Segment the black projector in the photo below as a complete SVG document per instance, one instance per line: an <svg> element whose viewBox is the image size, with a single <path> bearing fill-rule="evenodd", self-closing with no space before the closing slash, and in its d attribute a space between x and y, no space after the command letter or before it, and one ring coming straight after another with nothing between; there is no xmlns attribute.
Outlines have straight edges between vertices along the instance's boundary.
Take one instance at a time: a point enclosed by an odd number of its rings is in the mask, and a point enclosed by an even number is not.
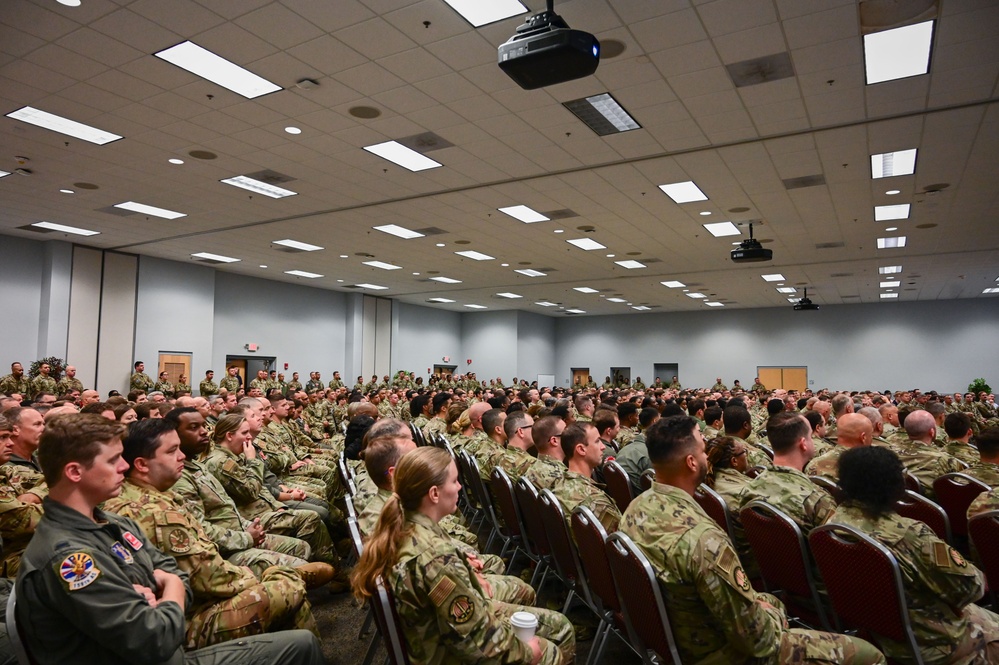
<svg viewBox="0 0 999 665"><path fill-rule="evenodd" d="M594 73L599 63L600 47L598 40L591 34L582 31L570 29L560 17L552 13L544 12L533 17L516 29L517 33L498 48L498 66L523 89L531 90L585 77Z"/></svg>
<svg viewBox="0 0 999 665"><path fill-rule="evenodd" d="M819 305L814 304L808 297L803 297L798 303L794 304L793 309L796 311L814 311L820 309Z"/></svg>
<svg viewBox="0 0 999 665"><path fill-rule="evenodd" d="M773 250L763 248L759 241L749 238L741 242L739 247L731 251L731 257L732 261L738 263L763 262L773 260Z"/></svg>

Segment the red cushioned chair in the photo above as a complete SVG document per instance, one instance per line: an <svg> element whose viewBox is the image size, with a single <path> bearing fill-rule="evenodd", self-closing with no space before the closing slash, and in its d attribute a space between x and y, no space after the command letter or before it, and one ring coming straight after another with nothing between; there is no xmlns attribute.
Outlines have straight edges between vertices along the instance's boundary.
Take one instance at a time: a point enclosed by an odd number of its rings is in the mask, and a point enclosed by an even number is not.
<svg viewBox="0 0 999 665"><path fill-rule="evenodd" d="M905 497L896 502L896 512L901 516L923 522L932 529L939 538L950 543L951 539L949 519L944 509L931 500L910 490L906 490Z"/></svg>
<svg viewBox="0 0 999 665"><path fill-rule="evenodd" d="M633 498L628 474L624 470L616 461L611 460L606 463L603 468L604 478L608 494L612 497L621 513L625 511Z"/></svg>
<svg viewBox="0 0 999 665"><path fill-rule="evenodd" d="M990 486L975 478L963 473L949 473L936 479L933 484L936 501L945 511L949 518L952 535L956 537L967 537L968 529L967 510L975 498L981 493L990 491Z"/></svg>

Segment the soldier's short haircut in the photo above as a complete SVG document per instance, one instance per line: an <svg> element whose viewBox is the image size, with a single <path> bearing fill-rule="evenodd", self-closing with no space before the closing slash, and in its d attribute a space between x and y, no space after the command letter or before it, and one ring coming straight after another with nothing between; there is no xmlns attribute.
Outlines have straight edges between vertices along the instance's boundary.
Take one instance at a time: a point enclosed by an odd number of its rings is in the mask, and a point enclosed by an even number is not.
<svg viewBox="0 0 999 665"><path fill-rule="evenodd" d="M793 449L798 440L802 438L809 438L811 434L811 425L799 413L783 412L773 416L768 420L766 428L768 438L775 453L786 453Z"/></svg>
<svg viewBox="0 0 999 665"><path fill-rule="evenodd" d="M105 402L95 402L87 405L80 409L80 413L93 414L99 415L109 410L113 411L113 407Z"/></svg>
<svg viewBox="0 0 999 665"><path fill-rule="evenodd" d="M133 366L136 370L137 369L139 365L144 365L144 362L142 361L136 361Z"/></svg>
<svg viewBox="0 0 999 665"><path fill-rule="evenodd" d="M562 434L560 440L566 463L573 458L576 445L585 442L588 430L593 427L591 423L574 423L565 429Z"/></svg>
<svg viewBox="0 0 999 665"><path fill-rule="evenodd" d="M532 430L532 439L536 447L540 449L548 449L550 439L557 434L558 423L562 421L558 418L553 416L545 416L535 421Z"/></svg>
<svg viewBox="0 0 999 665"><path fill-rule="evenodd" d="M86 468L90 468L103 445L121 438L125 431L125 425L94 414L65 414L56 416L47 422L37 452L39 462L46 482L50 488L54 487L62 480L64 467L71 462L78 462Z"/></svg>
<svg viewBox="0 0 999 665"><path fill-rule="evenodd" d="M946 409L944 405L940 402L932 402L926 405L926 411L935 417L940 415L946 413Z"/></svg>
<svg viewBox="0 0 999 665"><path fill-rule="evenodd" d="M134 423L128 430L126 436L122 439L123 447L122 457L129 465L129 473L134 469L134 460L140 457L146 459L154 457L160 445L160 438L165 434L176 430L176 425L165 418L161 419L148 419Z"/></svg>
<svg viewBox="0 0 999 665"><path fill-rule="evenodd" d="M844 452L838 461L839 483L847 500L856 501L867 516L875 517L894 512L895 502L905 494L904 467L896 454L888 448L877 446L864 446L850 449Z"/></svg>
<svg viewBox="0 0 999 665"><path fill-rule="evenodd" d="M139 395L144 395L147 393L143 390L134 390L129 392L126 396L127 400L131 402L135 402Z"/></svg>
<svg viewBox="0 0 999 665"><path fill-rule="evenodd" d="M729 435L734 435L741 430L747 424L751 423L751 417L749 411L743 406L729 406L724 408L723 417L724 431Z"/></svg>
<svg viewBox="0 0 999 665"><path fill-rule="evenodd" d="M272 407L278 403L287 399L278 389L272 389L269 393L267 398Z"/></svg>
<svg viewBox="0 0 999 665"><path fill-rule="evenodd" d="M389 436L397 438L405 435L409 428L405 422L396 418L380 418L367 430L366 437L369 440L379 437L384 437Z"/></svg>
<svg viewBox="0 0 999 665"><path fill-rule="evenodd" d="M660 415L658 410L653 407L646 407L641 410L639 414L639 422L642 428L648 428Z"/></svg>
<svg viewBox="0 0 999 665"><path fill-rule="evenodd" d="M919 410L909 411L905 416L904 425L907 434L913 439L918 439L929 434L930 430L935 427L935 422L932 416L928 412ZM900 422L902 420L904 412L900 412Z"/></svg>
<svg viewBox="0 0 999 665"><path fill-rule="evenodd" d="M818 426L824 423L824 420L821 414L813 410L809 410L802 414L809 423L813 434Z"/></svg>
<svg viewBox="0 0 999 665"><path fill-rule="evenodd" d="M592 399L587 395L581 393L576 395L574 401L574 405L577 410L581 412L588 405L592 405Z"/></svg>
<svg viewBox="0 0 999 665"><path fill-rule="evenodd" d="M785 403L780 399L772 399L767 402L767 410L769 415L771 416L786 410Z"/></svg>
<svg viewBox="0 0 999 665"><path fill-rule="evenodd" d="M982 456L988 458L993 458L999 455L999 428L995 427L991 427L982 430L975 438L975 442Z"/></svg>
<svg viewBox="0 0 999 665"><path fill-rule="evenodd" d="M744 399L740 396L737 397L733 397L726 402L726 406L740 406L747 409Z"/></svg>
<svg viewBox="0 0 999 665"><path fill-rule="evenodd" d="M424 409L431 397L427 394L419 394L410 401L410 409L411 415L415 418L421 416Z"/></svg>
<svg viewBox="0 0 999 665"><path fill-rule="evenodd" d="M613 427L619 421L616 410L602 408L596 410L593 416L593 423L601 437L609 429Z"/></svg>
<svg viewBox="0 0 999 665"><path fill-rule="evenodd" d="M847 407L853 402L852 397L845 394L840 394L832 398L831 403L834 416L838 417L846 412Z"/></svg>
<svg viewBox="0 0 999 665"><path fill-rule="evenodd" d="M637 414L639 409L638 404L630 401L618 405L617 410L618 415L621 420L625 420L625 417Z"/></svg>
<svg viewBox="0 0 999 665"><path fill-rule="evenodd" d="M710 424L715 422L721 419L723 412L721 408L717 406L713 406L705 409L703 416L706 423Z"/></svg>
<svg viewBox="0 0 999 665"><path fill-rule="evenodd" d="M693 417L684 415L677 415L661 419L652 425L646 432L646 442L650 461L654 464L669 465L685 457L692 452L696 443L695 430L698 426L696 421Z"/></svg>
<svg viewBox="0 0 999 665"><path fill-rule="evenodd" d="M502 409L492 408L483 413L481 417L481 423L484 431L488 434L492 434L495 430L495 428L503 423L505 414Z"/></svg>
<svg viewBox="0 0 999 665"><path fill-rule="evenodd" d="M363 461L369 476L376 486L382 489L392 489L392 479L389 474L389 469L396 466L403 455L402 450L398 442L398 438L394 436L378 436L368 440L363 450L359 451L359 456Z"/></svg>
<svg viewBox="0 0 999 665"><path fill-rule="evenodd" d="M512 439L518 429L526 426L528 417L527 411L519 410L508 415L503 424L504 432L508 441ZM485 427L485 415L483 418L483 424Z"/></svg>
<svg viewBox="0 0 999 665"><path fill-rule="evenodd" d="M30 409L37 410L32 407L13 406L3 411L2 415L7 418L12 427L20 424L21 419L26 411Z"/></svg>
<svg viewBox="0 0 999 665"><path fill-rule="evenodd" d="M11 431L13 427L13 423L3 415L0 415L0 431L7 432Z"/></svg>
<svg viewBox="0 0 999 665"><path fill-rule="evenodd" d="M963 437L972 427L970 417L964 413L957 412L947 415L944 421L944 429L948 437L952 439L957 439ZM976 443L977 441L979 437L976 437Z"/></svg>
<svg viewBox="0 0 999 665"><path fill-rule="evenodd" d="M701 399L694 399L687 402L687 413L691 416L695 416L698 411L705 409L705 401Z"/></svg>
<svg viewBox="0 0 999 665"><path fill-rule="evenodd" d="M180 425L180 419L182 415L198 412L195 407L178 407L171 410L166 414L164 415L163 420L169 422L174 429L178 428Z"/></svg>

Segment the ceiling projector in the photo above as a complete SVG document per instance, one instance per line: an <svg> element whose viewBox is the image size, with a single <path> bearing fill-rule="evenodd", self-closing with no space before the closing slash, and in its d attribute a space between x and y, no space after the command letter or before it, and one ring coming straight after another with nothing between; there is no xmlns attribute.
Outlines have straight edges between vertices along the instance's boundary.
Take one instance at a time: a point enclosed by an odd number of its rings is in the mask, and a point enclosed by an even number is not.
<svg viewBox="0 0 999 665"><path fill-rule="evenodd" d="M773 251L762 247L761 243L753 238L753 225L749 224L749 233L750 237L740 243L739 247L731 251L731 257L732 261L738 263L761 262L773 260Z"/></svg>
<svg viewBox="0 0 999 665"><path fill-rule="evenodd" d="M599 63L600 47L598 40L591 34L569 28L565 21L553 11L553 0L548 0L547 10L530 18L516 30L516 34L498 48L498 66L523 89L531 90L585 77L594 73Z"/></svg>
<svg viewBox="0 0 999 665"><path fill-rule="evenodd" d="M804 290L804 295L799 302L794 304L793 309L796 311L812 311L819 310L819 305L814 304L807 296L807 287Z"/></svg>

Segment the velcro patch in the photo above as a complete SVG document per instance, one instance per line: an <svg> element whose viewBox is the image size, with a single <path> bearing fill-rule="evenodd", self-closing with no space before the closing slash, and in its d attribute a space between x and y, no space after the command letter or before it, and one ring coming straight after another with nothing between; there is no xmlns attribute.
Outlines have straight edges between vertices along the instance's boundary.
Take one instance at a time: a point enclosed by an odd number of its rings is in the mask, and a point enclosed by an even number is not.
<svg viewBox="0 0 999 665"><path fill-rule="evenodd" d="M737 554L731 547L726 545L721 551L717 559L717 564L718 568L727 574L732 574L733 568L738 565L739 561Z"/></svg>
<svg viewBox="0 0 999 665"><path fill-rule="evenodd" d="M455 583L449 576L445 576L438 581L429 594L430 600L439 608L447 598L454 590L457 587Z"/></svg>
<svg viewBox="0 0 999 665"><path fill-rule="evenodd" d="M473 616L475 612L474 605L469 597L465 595L458 595L452 602L449 609L449 614L456 624L463 624L469 621Z"/></svg>
<svg viewBox="0 0 999 665"><path fill-rule="evenodd" d="M142 548L143 544L140 539L127 530L122 533L122 537L126 542L132 549L137 551Z"/></svg>
<svg viewBox="0 0 999 665"><path fill-rule="evenodd" d="M935 565L942 568L949 568L952 564L949 551L949 546L945 543L941 541L933 542L933 557Z"/></svg>
<svg viewBox="0 0 999 665"><path fill-rule="evenodd" d="M76 552L66 557L61 564L59 571L60 577L67 583L69 591L75 591L86 587L98 578L100 571L96 566L91 556L84 552Z"/></svg>

